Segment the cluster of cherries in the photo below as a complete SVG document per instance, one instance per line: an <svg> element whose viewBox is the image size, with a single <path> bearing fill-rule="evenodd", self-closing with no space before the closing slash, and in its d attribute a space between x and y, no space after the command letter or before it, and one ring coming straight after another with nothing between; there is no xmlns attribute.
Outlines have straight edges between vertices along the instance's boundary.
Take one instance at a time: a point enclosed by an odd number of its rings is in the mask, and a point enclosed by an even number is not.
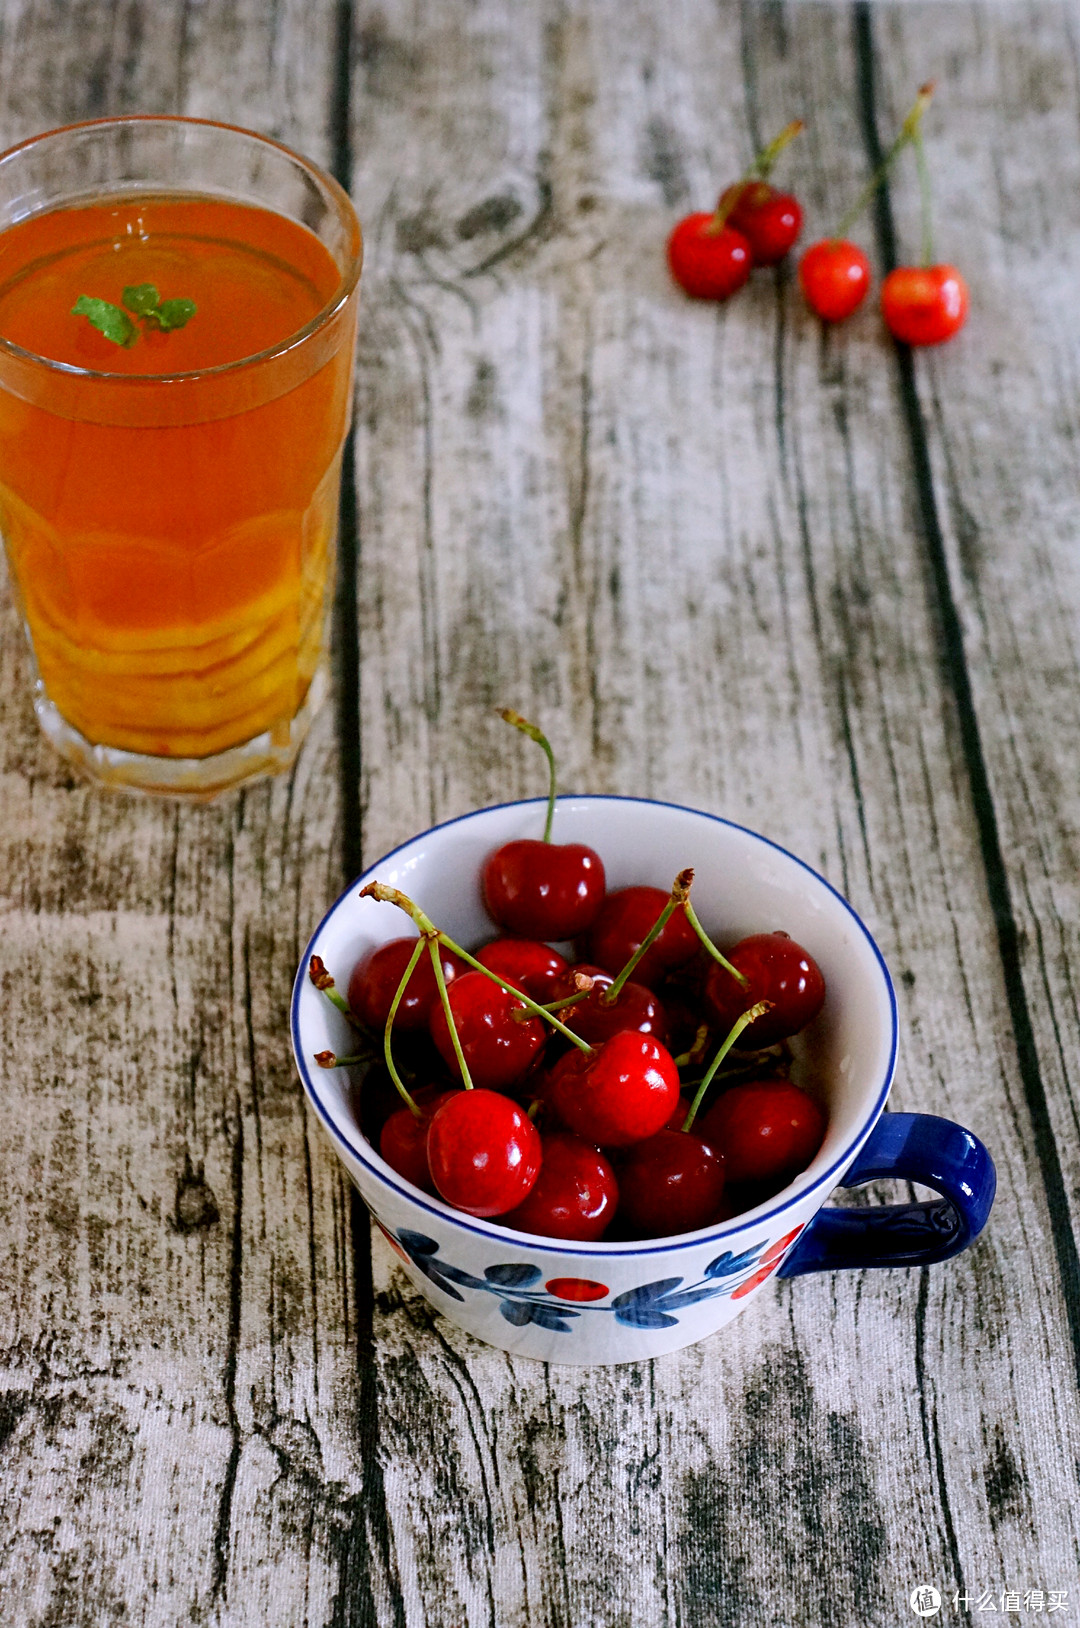
<svg viewBox="0 0 1080 1628"><path fill-rule="evenodd" d="M309 976L348 1016L371 1048L349 1057L318 1053L321 1067L368 1062L360 1093L361 1124L388 1164L417 1187L476 1217L494 1218L521 1232L569 1240L654 1238L692 1231L738 1213L784 1186L815 1157L826 1122L816 1102L789 1079L787 1039L813 1021L825 998L824 978L809 954L783 932L755 933L722 954L706 935L689 900L693 871L681 872L670 893L643 885L607 892L603 862L591 846L550 841L555 788L551 748L535 726L507 711L503 716L543 745L553 769L544 839L511 840L488 855L481 872L482 901L499 932L472 954L447 937L404 893L376 881L361 894L396 904L412 918L420 935L394 939L367 952L352 971L344 1000L322 962L313 957ZM572 962L549 942L576 942L583 957ZM383 1063L371 1067L381 1035Z"/></svg>
<svg viewBox="0 0 1080 1628"><path fill-rule="evenodd" d="M934 262L929 185L920 122L932 95L933 85L924 86L882 163L832 237L815 242L803 254L799 268L800 285L811 309L828 324L846 320L862 303L871 286L871 264L863 250L845 236L905 146L914 146L919 167L923 217L923 264L897 267L885 277L881 291L881 309L886 326L896 339L913 346L937 345L951 338L965 322L969 303L967 285L955 266ZM784 259L799 237L803 216L796 197L773 187L767 179L781 151L802 128L802 121L794 121L756 158L748 174L722 192L715 211L692 213L677 223L668 241L668 261L674 279L693 298L724 301L744 285L754 266L774 266Z"/></svg>

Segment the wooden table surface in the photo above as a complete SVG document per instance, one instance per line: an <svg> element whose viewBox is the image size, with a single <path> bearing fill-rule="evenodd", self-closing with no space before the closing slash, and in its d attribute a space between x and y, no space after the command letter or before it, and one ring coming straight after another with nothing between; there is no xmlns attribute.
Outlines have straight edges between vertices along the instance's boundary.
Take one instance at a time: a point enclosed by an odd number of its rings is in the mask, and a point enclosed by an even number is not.
<svg viewBox="0 0 1080 1628"><path fill-rule="evenodd" d="M354 459L344 499L334 693L292 775L201 808L111 799L81 785L36 734L22 636L9 598L0 625L0 985L3 991L0 1175L0 1618L7 1628L150 1625L624 1628L905 1624L916 1584L942 1591L941 1622L965 1622L1019 1590L1023 1620L1057 1602L1080 1614L1080 1262L1080 935L1080 20L1058 2L873 6L676 0L4 0L0 17L0 135L4 144L67 120L139 109L219 117L281 137L347 177L366 228ZM566 789L653 795L723 813L789 845L843 889L876 934L897 980L904 1036L893 1106L949 1114L982 1135L998 1163L1000 1197L984 1239L950 1266L774 1282L718 1339L644 1367L551 1369L480 1347L429 1310L370 1226L305 1105L287 1047L288 991L307 934L346 879L431 821L543 788L539 757L494 717L500 704L543 720L561 752ZM968 328L945 350L913 356L888 342L872 302L840 331L822 333L784 267L721 308L687 302L668 283L661 246L676 216L703 206L791 116L809 126L785 162L815 235L834 225L928 76L939 86L928 124L941 254L965 269L974 297ZM901 166L860 232L879 269L919 249L914 167Z"/></svg>

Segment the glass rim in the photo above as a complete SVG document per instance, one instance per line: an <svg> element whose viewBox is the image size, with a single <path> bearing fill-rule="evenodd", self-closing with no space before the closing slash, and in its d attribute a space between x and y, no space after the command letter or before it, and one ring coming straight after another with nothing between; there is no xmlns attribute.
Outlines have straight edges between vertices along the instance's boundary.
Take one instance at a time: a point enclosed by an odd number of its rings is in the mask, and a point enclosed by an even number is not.
<svg viewBox="0 0 1080 1628"><path fill-rule="evenodd" d="M217 120L169 114L131 114L81 121L40 132L0 152L0 168L20 154L56 137L95 128L152 125L192 126L236 134L278 151L308 174L327 193L351 230L352 243L349 266L331 297L307 323L271 347L231 361L204 368L171 373L131 374L92 369L46 357L16 344L0 334L0 353L73 379L136 387L193 382L252 367L286 355L328 325L347 303L357 287L363 262L363 235L355 207L346 189L326 170L282 142L251 129ZM52 211L43 209L20 218L24 220Z"/></svg>

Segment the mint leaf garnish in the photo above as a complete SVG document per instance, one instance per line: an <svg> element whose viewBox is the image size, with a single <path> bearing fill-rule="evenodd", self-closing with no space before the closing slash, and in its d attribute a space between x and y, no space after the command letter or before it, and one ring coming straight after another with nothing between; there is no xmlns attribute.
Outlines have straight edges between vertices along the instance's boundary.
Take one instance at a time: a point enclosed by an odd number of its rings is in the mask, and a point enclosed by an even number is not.
<svg viewBox="0 0 1080 1628"><path fill-rule="evenodd" d="M179 297L162 302L155 284L145 284L125 286L122 295L124 309L102 299L81 295L72 308L72 314L85 315L94 327L113 343L128 347L136 342L139 330L128 313L141 318L144 324L165 332L182 328L196 312L196 305L191 299Z"/></svg>
<svg viewBox="0 0 1080 1628"><path fill-rule="evenodd" d="M122 301L127 310L138 316L145 316L154 312L159 304L158 289L152 284L144 284L124 287Z"/></svg>
<svg viewBox="0 0 1080 1628"><path fill-rule="evenodd" d="M115 344L126 347L134 343L139 332L126 311L104 300L81 294L72 308L72 314L85 315L94 328Z"/></svg>
<svg viewBox="0 0 1080 1628"><path fill-rule="evenodd" d="M182 328L196 312L196 303L187 298L179 297L162 302L154 314L160 327L166 331Z"/></svg>

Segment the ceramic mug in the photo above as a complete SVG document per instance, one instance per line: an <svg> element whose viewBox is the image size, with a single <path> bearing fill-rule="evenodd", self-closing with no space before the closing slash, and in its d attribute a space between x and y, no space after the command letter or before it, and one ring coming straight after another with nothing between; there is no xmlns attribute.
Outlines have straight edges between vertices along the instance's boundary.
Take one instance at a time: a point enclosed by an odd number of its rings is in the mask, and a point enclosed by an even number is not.
<svg viewBox="0 0 1080 1628"><path fill-rule="evenodd" d="M585 842L601 853L609 890L637 883L668 890L678 870L694 867L694 904L704 926L722 946L753 932L784 929L814 956L828 984L823 1012L793 1043L793 1077L828 1109L827 1135L813 1163L777 1196L728 1221L677 1237L637 1243L566 1243L510 1231L494 1221L476 1220L419 1191L387 1165L359 1130L347 1070L321 1070L312 1060L319 1051L347 1054L354 1037L346 1020L306 977L310 956L319 955L342 986L366 949L416 930L395 906L358 897L362 885L375 879L403 890L455 940L470 948L496 934L481 904L478 873L487 854L508 840L542 835L546 803L542 798L481 810L426 831L382 858L337 900L312 936L297 976L292 1003L292 1042L303 1085L349 1175L413 1282L440 1312L487 1343L521 1355L568 1364L623 1363L651 1358L711 1336L740 1312L769 1277L848 1267L919 1266L944 1260L969 1246L986 1222L996 1189L993 1161L975 1135L933 1114L883 1113L895 1067L898 1037L895 995L883 957L855 911L818 873L773 842L718 817L665 803L615 797L566 797L557 804L553 840ZM854 1209L822 1208L832 1190L884 1177L919 1182L942 1195L933 1201Z"/></svg>

